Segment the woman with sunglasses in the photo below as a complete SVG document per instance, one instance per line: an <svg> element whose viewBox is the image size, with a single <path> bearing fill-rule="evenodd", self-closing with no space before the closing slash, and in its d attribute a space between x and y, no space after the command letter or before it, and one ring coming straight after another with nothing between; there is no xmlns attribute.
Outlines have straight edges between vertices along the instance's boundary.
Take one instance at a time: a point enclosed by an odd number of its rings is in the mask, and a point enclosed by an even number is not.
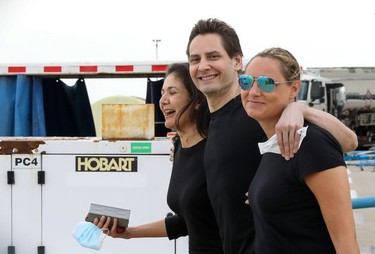
<svg viewBox="0 0 375 254"><path fill-rule="evenodd" d="M119 230L116 218L109 233L112 237L125 239L151 237L167 237L171 239L176 239L181 236L189 235L189 254L201 253L214 254L222 254L223 252L218 228L208 196L203 160L209 121L209 112L205 96L196 88L189 74L189 68L187 63L176 63L169 66L161 91L162 95L159 102L160 108L164 115L166 127L177 131L177 136L173 137L174 151L173 167L167 195L167 201L169 206L176 214L157 221L138 226L129 227L124 230ZM104 217L93 222L101 228L108 228L112 219Z"/></svg>
<svg viewBox="0 0 375 254"><path fill-rule="evenodd" d="M254 253L305 253L346 253L354 254L359 252L351 203L350 190L346 166L340 145L327 131L305 120L304 128L300 129L301 141L299 149L292 159L287 161L280 155L275 144L275 127L284 110L290 103L294 102L300 87L300 66L292 54L283 48L269 48L255 55L246 66L245 73L239 77L242 102L247 114L258 121L267 136L268 141L264 143L259 143L260 151L264 153L257 171L249 189L249 202L253 212L255 225L255 233Z"/></svg>

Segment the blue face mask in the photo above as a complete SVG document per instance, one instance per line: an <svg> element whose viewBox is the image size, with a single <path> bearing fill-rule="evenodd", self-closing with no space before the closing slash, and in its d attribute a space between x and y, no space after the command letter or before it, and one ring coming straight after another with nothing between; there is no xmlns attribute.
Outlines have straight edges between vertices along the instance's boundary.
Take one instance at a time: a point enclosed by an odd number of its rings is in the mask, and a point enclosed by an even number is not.
<svg viewBox="0 0 375 254"><path fill-rule="evenodd" d="M107 235L103 233L103 229L98 228L95 224L85 221L81 221L83 222L78 223L73 233L73 237L77 240L79 244L85 247L93 249L98 250L102 247L103 241Z"/></svg>

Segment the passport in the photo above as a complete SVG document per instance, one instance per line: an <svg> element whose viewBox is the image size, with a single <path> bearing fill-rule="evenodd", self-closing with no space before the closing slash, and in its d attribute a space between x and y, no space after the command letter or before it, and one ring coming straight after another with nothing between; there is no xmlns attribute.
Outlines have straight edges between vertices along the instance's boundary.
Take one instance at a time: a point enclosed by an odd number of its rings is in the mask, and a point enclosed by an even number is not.
<svg viewBox="0 0 375 254"><path fill-rule="evenodd" d="M96 218L100 219L101 216L111 217L111 222L109 226L109 230L112 227L114 218L118 219L118 226L125 228L128 226L130 215L130 210L126 209L109 206L92 203L91 203L88 215L87 214L86 221L92 222Z"/></svg>

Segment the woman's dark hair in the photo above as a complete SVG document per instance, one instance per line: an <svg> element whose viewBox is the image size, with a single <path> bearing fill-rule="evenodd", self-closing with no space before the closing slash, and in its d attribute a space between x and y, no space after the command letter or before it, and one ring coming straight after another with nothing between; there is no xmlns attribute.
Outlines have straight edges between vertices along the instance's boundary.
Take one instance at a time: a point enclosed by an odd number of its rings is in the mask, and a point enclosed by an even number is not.
<svg viewBox="0 0 375 254"><path fill-rule="evenodd" d="M166 72L166 77L171 74L175 75L178 80L179 78L185 87L189 94L189 102L181 110L176 117L176 128L182 130L180 124L179 125L182 114L189 113L188 117L190 121L194 123L197 127L198 132L201 136L206 138L208 134L208 129L210 114L208 107L206 98L203 93L198 90L192 80L189 71L189 67L188 63L174 63L169 66Z"/></svg>

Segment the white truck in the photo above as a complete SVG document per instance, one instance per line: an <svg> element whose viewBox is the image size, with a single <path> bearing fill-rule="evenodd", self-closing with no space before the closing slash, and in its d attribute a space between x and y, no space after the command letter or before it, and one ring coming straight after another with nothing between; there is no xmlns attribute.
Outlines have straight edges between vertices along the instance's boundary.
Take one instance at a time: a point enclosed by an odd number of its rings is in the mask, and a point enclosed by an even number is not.
<svg viewBox="0 0 375 254"><path fill-rule="evenodd" d="M301 79L301 88L297 98L297 101L332 114L338 118L346 125L352 129L358 136L359 149L369 148L375 144L375 98L370 91L375 91L375 73L374 68L358 68L353 71L354 68L327 69L307 70L303 72Z"/></svg>

